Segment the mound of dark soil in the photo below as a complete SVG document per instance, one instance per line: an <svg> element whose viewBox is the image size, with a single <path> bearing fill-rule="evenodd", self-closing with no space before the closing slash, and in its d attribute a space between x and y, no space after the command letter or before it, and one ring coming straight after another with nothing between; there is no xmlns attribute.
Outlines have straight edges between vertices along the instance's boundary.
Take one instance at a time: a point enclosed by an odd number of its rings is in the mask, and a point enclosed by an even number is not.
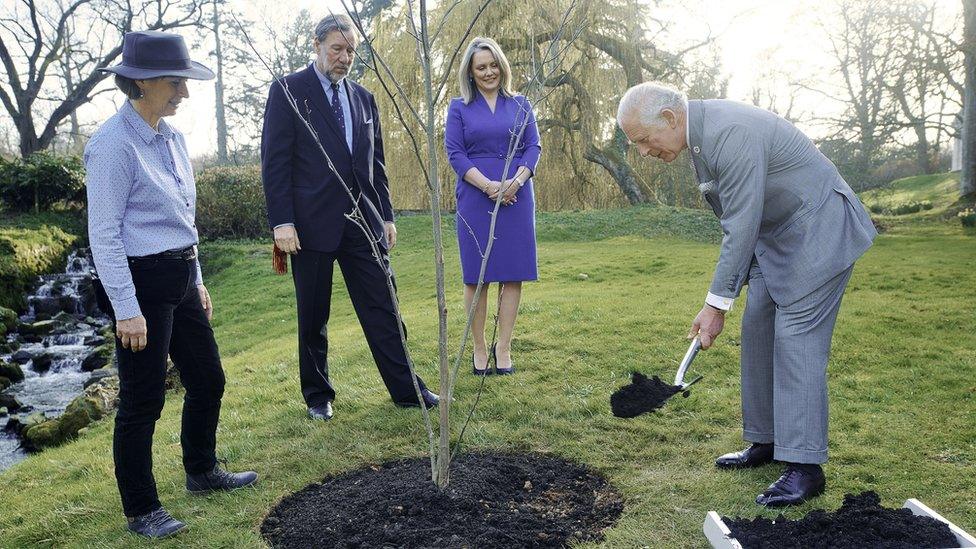
<svg viewBox="0 0 976 549"><path fill-rule="evenodd" d="M442 492L430 481L430 461L426 458L401 460L368 467L327 479L284 498L268 515L260 528L264 539L274 548L319 548L468 547L472 548L563 547L574 541L601 540L603 531L615 523L623 508L621 496L604 478L582 466L555 457L528 454L465 453L452 462L450 487Z"/></svg>
<svg viewBox="0 0 976 549"><path fill-rule="evenodd" d="M631 384L622 387L612 394L610 399L613 416L624 418L631 418L661 407L668 399L681 391L680 387L665 383L657 376L649 378L638 372L633 372Z"/></svg>
<svg viewBox="0 0 976 549"><path fill-rule="evenodd" d="M780 549L800 548L805 549L898 549L949 548L959 547L955 537L945 523L929 517L916 516L908 509L891 509L880 506L880 497L872 490L856 496L846 494L841 509L832 513L821 510L812 511L799 520L789 520L780 515L775 521L760 517L751 520L746 518L722 519L745 549L775 548Z"/></svg>

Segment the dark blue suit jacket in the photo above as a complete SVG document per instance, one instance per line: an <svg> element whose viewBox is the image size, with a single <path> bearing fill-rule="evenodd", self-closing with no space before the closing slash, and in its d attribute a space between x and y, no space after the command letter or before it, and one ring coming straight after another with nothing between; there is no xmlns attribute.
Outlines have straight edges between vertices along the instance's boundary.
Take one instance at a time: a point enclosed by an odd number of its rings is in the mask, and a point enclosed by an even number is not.
<svg viewBox="0 0 976 549"><path fill-rule="evenodd" d="M268 220L271 228L286 223L294 223L303 249L322 252L331 252L337 250L346 222L344 215L352 210L352 202L330 168L326 159L304 122L308 122L346 184L363 190L361 206L377 238L384 239L383 221L393 221L393 214L385 168L379 116L374 97L363 87L346 78L352 121L353 149L351 155L330 107L328 99L311 64L305 69L287 76L280 82L272 82L266 105L261 146L262 177L268 209ZM282 87L283 83L295 100L302 117L295 112Z"/></svg>

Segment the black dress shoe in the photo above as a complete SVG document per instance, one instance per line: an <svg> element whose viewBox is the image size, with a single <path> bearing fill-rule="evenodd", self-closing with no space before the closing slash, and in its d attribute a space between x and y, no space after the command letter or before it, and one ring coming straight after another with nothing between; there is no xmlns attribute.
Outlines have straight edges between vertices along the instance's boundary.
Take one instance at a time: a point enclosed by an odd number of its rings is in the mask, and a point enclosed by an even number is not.
<svg viewBox="0 0 976 549"><path fill-rule="evenodd" d="M331 419L334 414L331 401L327 401L325 404L317 406L310 406L308 409L308 415L310 419L326 421Z"/></svg>
<svg viewBox="0 0 976 549"><path fill-rule="evenodd" d="M495 364L495 373L498 375L511 375L515 373L515 368L514 361L511 361L510 367L504 368L498 367L498 364L496 352L496 345L492 345L492 358Z"/></svg>
<svg viewBox="0 0 976 549"><path fill-rule="evenodd" d="M783 475L756 498L756 503L769 507L780 507L800 504L823 493L826 485L824 473L820 467L807 465L800 467L792 464L787 466Z"/></svg>
<svg viewBox="0 0 976 549"><path fill-rule="evenodd" d="M203 473L186 475L186 490L192 494L198 494L221 491L233 491L254 484L257 480L258 476L256 472L250 471L239 473L233 473L226 471L215 465L212 470Z"/></svg>
<svg viewBox="0 0 976 549"><path fill-rule="evenodd" d="M472 355L472 369L473 375L478 376L485 376L492 375L492 370L490 364L491 363L487 364L485 369L479 369L477 368L474 355Z"/></svg>
<svg viewBox="0 0 976 549"><path fill-rule="evenodd" d="M438 406L440 400L438 395L426 389L422 389L421 394L423 398L425 406L428 409ZM416 401L394 401L394 404L399 407L407 408L412 407L419 407L419 403Z"/></svg>
<svg viewBox="0 0 976 549"><path fill-rule="evenodd" d="M751 446L742 451L725 454L715 460L715 466L719 468L729 469L748 468L759 467L773 462L773 457L774 449L772 444L765 444L753 443Z"/></svg>
<svg viewBox="0 0 976 549"><path fill-rule="evenodd" d="M159 539L168 537L186 529L186 524L173 518L165 509L160 508L143 515L127 519L127 528L132 532L145 537L153 539Z"/></svg>

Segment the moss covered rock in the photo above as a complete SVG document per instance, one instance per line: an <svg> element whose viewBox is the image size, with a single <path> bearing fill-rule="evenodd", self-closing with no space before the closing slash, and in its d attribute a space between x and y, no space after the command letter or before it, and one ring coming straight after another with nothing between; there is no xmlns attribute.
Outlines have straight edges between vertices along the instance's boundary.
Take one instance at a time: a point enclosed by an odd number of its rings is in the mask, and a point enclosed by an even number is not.
<svg viewBox="0 0 976 549"><path fill-rule="evenodd" d="M0 406L6 407L11 411L16 411L20 409L21 405L13 395L4 394L0 393Z"/></svg>
<svg viewBox="0 0 976 549"><path fill-rule="evenodd" d="M58 322L54 320L43 320L38 322L22 324L18 331L22 334L26 336L32 335L37 336L42 336L50 334L58 325Z"/></svg>
<svg viewBox="0 0 976 549"><path fill-rule="evenodd" d="M24 380L24 374L22 369L19 365L10 363L0 360L0 377L4 377L15 383Z"/></svg>
<svg viewBox="0 0 976 549"><path fill-rule="evenodd" d="M97 397L82 395L72 401L61 416L55 419L45 421L36 425L26 427L23 433L24 445L32 449L37 450L59 445L76 437L80 431L95 421L105 416L106 410L102 401Z"/></svg>
<svg viewBox="0 0 976 549"><path fill-rule="evenodd" d="M3 390L9 387L12 383L10 379L6 377L0 376L0 390Z"/></svg>
<svg viewBox="0 0 976 549"><path fill-rule="evenodd" d="M0 336L5 335L16 327L18 318L16 312L8 308L0 307Z"/></svg>
<svg viewBox="0 0 976 549"><path fill-rule="evenodd" d="M114 341L111 343L106 343L98 347L89 355L84 359L81 365L82 371L89 372L99 369L111 363L114 355Z"/></svg>
<svg viewBox="0 0 976 549"><path fill-rule="evenodd" d="M58 420L49 420L39 424L27 427L23 430L22 435L24 446L30 449L35 450L59 445L64 441Z"/></svg>
<svg viewBox="0 0 976 549"><path fill-rule="evenodd" d="M89 417L88 423L98 420L105 416L107 410L103 401L93 396L81 395L73 400L68 406L65 411L65 415L71 414L76 415L83 413Z"/></svg>

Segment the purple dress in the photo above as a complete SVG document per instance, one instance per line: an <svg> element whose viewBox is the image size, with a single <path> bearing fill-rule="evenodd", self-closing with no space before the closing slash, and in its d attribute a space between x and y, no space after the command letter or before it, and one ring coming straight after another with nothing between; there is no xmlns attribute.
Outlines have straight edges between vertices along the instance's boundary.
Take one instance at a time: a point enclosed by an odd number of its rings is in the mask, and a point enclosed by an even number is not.
<svg viewBox="0 0 976 549"><path fill-rule="evenodd" d="M477 284L483 255L487 241L494 202L482 191L463 180L463 175L474 166L490 180L501 181L511 137L525 124L525 128L506 177L514 177L520 166L525 166L534 174L541 151L537 126L530 102L524 96L508 97L498 95L494 114L480 93L476 93L475 99L466 106L461 98L452 99L448 110L445 133L445 145L450 162L458 177L456 188L457 208L457 232L464 284ZM495 231L495 240L487 266L484 282L504 282L529 281L538 279L535 233L535 215L533 183L531 177L517 193L517 202L509 206L500 206Z"/></svg>

